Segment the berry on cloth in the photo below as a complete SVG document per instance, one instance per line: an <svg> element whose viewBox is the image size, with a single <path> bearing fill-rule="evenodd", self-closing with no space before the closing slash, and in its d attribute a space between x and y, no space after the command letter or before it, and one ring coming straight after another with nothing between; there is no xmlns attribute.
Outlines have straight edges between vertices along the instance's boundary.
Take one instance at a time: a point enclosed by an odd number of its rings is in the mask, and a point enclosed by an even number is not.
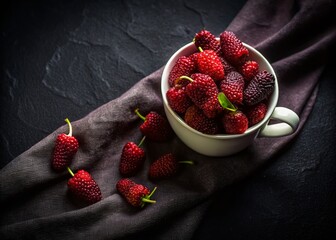
<svg viewBox="0 0 336 240"><path fill-rule="evenodd" d="M140 147L145 139L145 137L143 137L138 146L135 142L127 142L124 146L122 150L119 167L119 172L124 176L134 176L140 170L143 165L145 161L145 151Z"/></svg>
<svg viewBox="0 0 336 240"><path fill-rule="evenodd" d="M74 156L78 150L79 146L77 139L73 136L72 135L72 127L70 122L68 118L65 119L65 120L69 127L69 133L67 134L62 133L57 136L56 142L53 153L52 160L52 168L57 171L61 171L66 169L66 167L70 165Z"/></svg>
<svg viewBox="0 0 336 240"><path fill-rule="evenodd" d="M174 176L177 172L179 168L179 164L194 164L193 161L178 161L175 156L171 153L169 153L161 156L153 162L150 166L148 174L149 178L155 180L167 178Z"/></svg>
<svg viewBox="0 0 336 240"><path fill-rule="evenodd" d="M135 207L140 207L140 208L144 207L146 203L156 203L156 201L151 199L151 197L154 193L156 191L156 187L154 188L152 192L145 186L144 185L135 183L135 182L128 178L123 178L118 181L116 185L117 190L126 200L129 204Z"/></svg>
<svg viewBox="0 0 336 240"><path fill-rule="evenodd" d="M72 176L73 177L68 180L68 188L71 193L80 200L90 204L96 203L102 199L102 196L101 191L98 185L92 177L88 172L84 170L80 170L75 174L73 173L69 167L67 167L67 168L69 172Z"/></svg>
<svg viewBox="0 0 336 240"><path fill-rule="evenodd" d="M140 129L143 135L144 135L149 139L153 141L162 142L167 140L171 137L173 133L171 128L166 118L165 118L156 112L152 111L145 116L141 115L138 108L134 112L145 122L141 124Z"/></svg>

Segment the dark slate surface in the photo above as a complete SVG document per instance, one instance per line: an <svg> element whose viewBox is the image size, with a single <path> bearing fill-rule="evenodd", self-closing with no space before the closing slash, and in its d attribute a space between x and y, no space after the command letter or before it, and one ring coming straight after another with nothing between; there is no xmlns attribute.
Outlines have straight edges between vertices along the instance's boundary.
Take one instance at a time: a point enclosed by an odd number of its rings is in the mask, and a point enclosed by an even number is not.
<svg viewBox="0 0 336 240"><path fill-rule="evenodd" d="M1 167L9 161L63 124L65 116L74 121L84 116L97 107L119 96L141 79L164 65L177 48L191 41L195 33L205 26L215 34L222 32L241 7L244 1L216 1L211 4L194 1L158 1L36 1L12 1L2 8L4 18L1 37L4 63L2 70L1 105L5 106L1 112Z"/></svg>
<svg viewBox="0 0 336 240"><path fill-rule="evenodd" d="M226 28L245 1L73 1L38 1L12 1L2 4L1 35L2 59L0 139L1 143L1 167L45 137L64 123L64 118L68 117L72 120L80 119L99 106L120 96L138 81L165 64L175 50L191 40L196 32L205 27L217 35ZM298 138L277 158L248 179L232 186L214 197L214 201L195 234L195 239L221 238L234 239L286 239L327 239L335 236L336 190L336 168L335 133L336 77L331 63L323 75L317 100L312 113Z"/></svg>

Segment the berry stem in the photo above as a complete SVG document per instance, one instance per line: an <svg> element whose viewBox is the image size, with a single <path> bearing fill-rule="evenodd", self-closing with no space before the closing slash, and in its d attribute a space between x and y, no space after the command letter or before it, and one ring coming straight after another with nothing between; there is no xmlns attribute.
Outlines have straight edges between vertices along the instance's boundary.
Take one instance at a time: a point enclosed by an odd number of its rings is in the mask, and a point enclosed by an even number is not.
<svg viewBox="0 0 336 240"><path fill-rule="evenodd" d="M157 188L158 187L154 187L154 188L150 194L149 196L148 194L148 199L153 195Z"/></svg>
<svg viewBox="0 0 336 240"><path fill-rule="evenodd" d="M182 76L178 78L178 81L184 79L189 80L191 82L195 81L191 78L187 76Z"/></svg>
<svg viewBox="0 0 336 240"><path fill-rule="evenodd" d="M153 195L157 188L158 187L155 187L150 194L146 196L141 199L142 203L141 207L144 207L145 203L149 203L153 204L157 202L154 200L152 200L150 199L152 195Z"/></svg>
<svg viewBox="0 0 336 240"><path fill-rule="evenodd" d="M142 115L141 114L139 111L139 108L137 108L136 110L135 108L135 113L144 121L147 119Z"/></svg>
<svg viewBox="0 0 336 240"><path fill-rule="evenodd" d="M193 161L189 161L185 160L186 161L178 161L178 163L185 164L194 165L194 162Z"/></svg>
<svg viewBox="0 0 336 240"><path fill-rule="evenodd" d="M74 177L74 173L72 171L68 166L67 169L71 176Z"/></svg>
<svg viewBox="0 0 336 240"><path fill-rule="evenodd" d="M138 145L139 148L143 143L146 137L147 136L143 136L143 137Z"/></svg>
<svg viewBox="0 0 336 240"><path fill-rule="evenodd" d="M65 122L68 124L69 128L69 132L68 136L72 136L72 126L69 119L67 118L66 117Z"/></svg>
<svg viewBox="0 0 336 240"><path fill-rule="evenodd" d="M201 52L203 52L203 50L199 45L198 50Z"/></svg>
<svg viewBox="0 0 336 240"><path fill-rule="evenodd" d="M181 76L177 78L176 78L175 82L175 86L179 86L179 82L183 79L185 79L191 82L193 82L193 79L187 76Z"/></svg>
<svg viewBox="0 0 336 240"><path fill-rule="evenodd" d="M151 204L156 203L156 200L154 200L148 199L144 197L143 199L142 197L142 202L149 203L153 203Z"/></svg>

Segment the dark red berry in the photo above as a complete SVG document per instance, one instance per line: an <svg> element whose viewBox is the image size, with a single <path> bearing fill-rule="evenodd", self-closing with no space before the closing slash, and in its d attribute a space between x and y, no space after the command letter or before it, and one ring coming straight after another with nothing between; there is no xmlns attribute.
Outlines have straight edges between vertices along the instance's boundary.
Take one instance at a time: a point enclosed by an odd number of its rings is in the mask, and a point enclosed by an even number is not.
<svg viewBox="0 0 336 240"><path fill-rule="evenodd" d="M178 168L178 164L177 160L173 154L171 152L160 157L151 164L149 170L149 177L152 179L158 179L167 178L172 176L176 174Z"/></svg>
<svg viewBox="0 0 336 240"><path fill-rule="evenodd" d="M188 108L184 116L184 119L185 123L194 129L205 134L208 134L213 135L218 133L219 131L219 127L216 120L212 118L209 118L204 115L203 111L194 105L192 105L192 106Z"/></svg>
<svg viewBox="0 0 336 240"><path fill-rule="evenodd" d="M208 75L199 73L191 74L191 83L188 84L186 88L186 92L194 104L201 109L208 118L213 118L217 116L223 110L221 106L218 101L217 94L218 96L218 89L216 84L212 78Z"/></svg>
<svg viewBox="0 0 336 240"><path fill-rule="evenodd" d="M219 57L221 53L220 44L220 43L213 34L209 31L205 30L202 30L196 34L194 40L194 42L197 48L201 47L204 50L213 50Z"/></svg>
<svg viewBox="0 0 336 240"><path fill-rule="evenodd" d="M135 109L136 114L145 122L140 126L140 131L149 139L153 141L162 142L167 140L171 137L173 133L171 128L166 118L165 118L156 112L152 111L145 116L145 117L140 114L139 109Z"/></svg>
<svg viewBox="0 0 336 240"><path fill-rule="evenodd" d="M275 84L275 80L274 75L266 71L261 71L251 80L244 91L244 103L249 106L254 105L266 99L270 96L274 89Z"/></svg>
<svg viewBox="0 0 336 240"><path fill-rule="evenodd" d="M259 71L259 64L255 61L250 60L248 61L247 61L242 65L239 67L239 72L243 75L244 79L248 81L252 79L252 78L256 76Z"/></svg>
<svg viewBox="0 0 336 240"><path fill-rule="evenodd" d="M246 116L242 111L238 110L234 112L229 112L225 113L222 119L223 126L226 133L229 134L239 134L243 133L247 130L248 126L248 120Z"/></svg>
<svg viewBox="0 0 336 240"><path fill-rule="evenodd" d="M153 162L151 163L148 174L149 178L153 180L157 180L171 177L175 175L179 169L179 165L182 164L189 164L193 165L195 163L192 161L178 161L176 157L172 153L168 153L161 156Z"/></svg>
<svg viewBox="0 0 336 240"><path fill-rule="evenodd" d="M175 86L169 89L166 94L167 100L169 104L169 105L176 113L180 114L184 114L186 111L188 107L192 105L192 102L188 96L186 92L186 88L179 85L175 85Z"/></svg>
<svg viewBox="0 0 336 240"><path fill-rule="evenodd" d="M124 176L134 176L140 170L144 163L145 159L145 151L136 144L133 142L129 142L124 145L124 146L122 150L119 168L120 173Z"/></svg>
<svg viewBox="0 0 336 240"><path fill-rule="evenodd" d="M214 81L218 81L223 79L224 77L224 68L220 59L216 53L212 50L204 50L198 54L197 63L197 68L199 72L210 76Z"/></svg>
<svg viewBox="0 0 336 240"><path fill-rule="evenodd" d="M230 72L233 71L237 71L234 66L233 66L226 60L222 57L220 57L221 62L224 68L225 75L226 75Z"/></svg>
<svg viewBox="0 0 336 240"><path fill-rule="evenodd" d="M171 71L168 78L168 82L171 87L173 87L176 83L176 81L179 77L184 76L190 76L196 69L196 63L193 59L186 56L181 56L176 62ZM182 84L182 82L179 82L179 84Z"/></svg>
<svg viewBox="0 0 336 240"><path fill-rule="evenodd" d="M144 207L145 203L155 203L156 201L150 199L153 193L155 192L156 188L154 188L152 192L145 186L141 184L138 184L131 180L127 178L123 178L125 179L121 179L117 182L116 187L118 191L126 200L129 204L135 207Z"/></svg>
<svg viewBox="0 0 336 240"><path fill-rule="evenodd" d="M224 58L229 61L229 62L235 66L239 66L240 65L246 61L248 56L249 56L249 52L247 48L246 48L238 37L232 32L228 31L225 31L220 34L220 41L222 53Z"/></svg>
<svg viewBox="0 0 336 240"><path fill-rule="evenodd" d="M58 135L56 141L52 158L52 168L57 171L61 171L66 169L66 167L70 165L74 156L78 150L79 146L77 139L73 136L72 135L72 128L69 119L65 119L69 127L69 134L67 135L63 133Z"/></svg>
<svg viewBox="0 0 336 240"><path fill-rule="evenodd" d="M265 103L261 102L255 105L248 107L245 112L249 122L249 126L252 126L258 123L263 120L267 112L267 106Z"/></svg>
<svg viewBox="0 0 336 240"><path fill-rule="evenodd" d="M230 71L221 82L220 84L220 88L223 93L224 91L224 93L229 100L231 102L237 104L242 104L243 100L243 96L244 86L245 82L243 76L237 72L233 71Z"/></svg>
<svg viewBox="0 0 336 240"><path fill-rule="evenodd" d="M72 194L80 200L90 204L96 203L102 199L102 195L99 186L88 172L84 170L80 170L75 174L71 173L73 172L68 168L69 173L73 176L68 181L68 187L71 194Z"/></svg>

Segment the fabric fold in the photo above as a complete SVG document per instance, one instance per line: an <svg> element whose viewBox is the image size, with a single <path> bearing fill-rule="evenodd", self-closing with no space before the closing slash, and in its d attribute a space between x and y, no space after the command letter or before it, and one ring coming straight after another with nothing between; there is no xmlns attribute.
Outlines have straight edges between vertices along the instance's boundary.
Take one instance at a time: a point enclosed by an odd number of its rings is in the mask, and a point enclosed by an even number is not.
<svg viewBox="0 0 336 240"><path fill-rule="evenodd" d="M81 205L69 198L67 190L67 182L69 175L65 172L56 174L50 167L50 160L55 139L58 133L66 132L67 127L64 125L13 160L6 166L0 170L1 213L0 233L1 239L64 239L140 239L146 235L158 239L190 239L211 198L216 192L233 183L247 177L283 150L300 132L313 106L317 93L318 80L330 55L329 50L335 42L335 22L325 18L333 15L335 4L331 1L282 1L250 0L243 8L227 29L235 32L243 41L255 47L270 60L278 76L280 92L279 106L291 108L300 115L299 129L290 136L272 139L258 138L251 147L233 156L213 158L200 155L187 147L176 137L165 143L146 142L144 146L147 153L147 160L141 172L132 179L151 188L158 186L157 192L152 197L158 202L141 210L131 208L116 191L115 184L121 177L118 171L119 160L122 147L128 141L138 141L142 138L139 129L141 121L134 113L134 109L139 107L142 112L147 113L152 110L163 114L163 109L160 88L163 67L141 80L121 96L109 102L95 110L82 119L72 122L74 135L78 138L80 147L71 166L74 171L83 168L90 172L102 190L103 200L90 206ZM186 167L175 178L157 182L150 181L147 176L149 163L162 154L170 151L175 153L178 158L187 158L198 162L195 166ZM173 224L169 228L168 221L178 219L179 225Z"/></svg>

